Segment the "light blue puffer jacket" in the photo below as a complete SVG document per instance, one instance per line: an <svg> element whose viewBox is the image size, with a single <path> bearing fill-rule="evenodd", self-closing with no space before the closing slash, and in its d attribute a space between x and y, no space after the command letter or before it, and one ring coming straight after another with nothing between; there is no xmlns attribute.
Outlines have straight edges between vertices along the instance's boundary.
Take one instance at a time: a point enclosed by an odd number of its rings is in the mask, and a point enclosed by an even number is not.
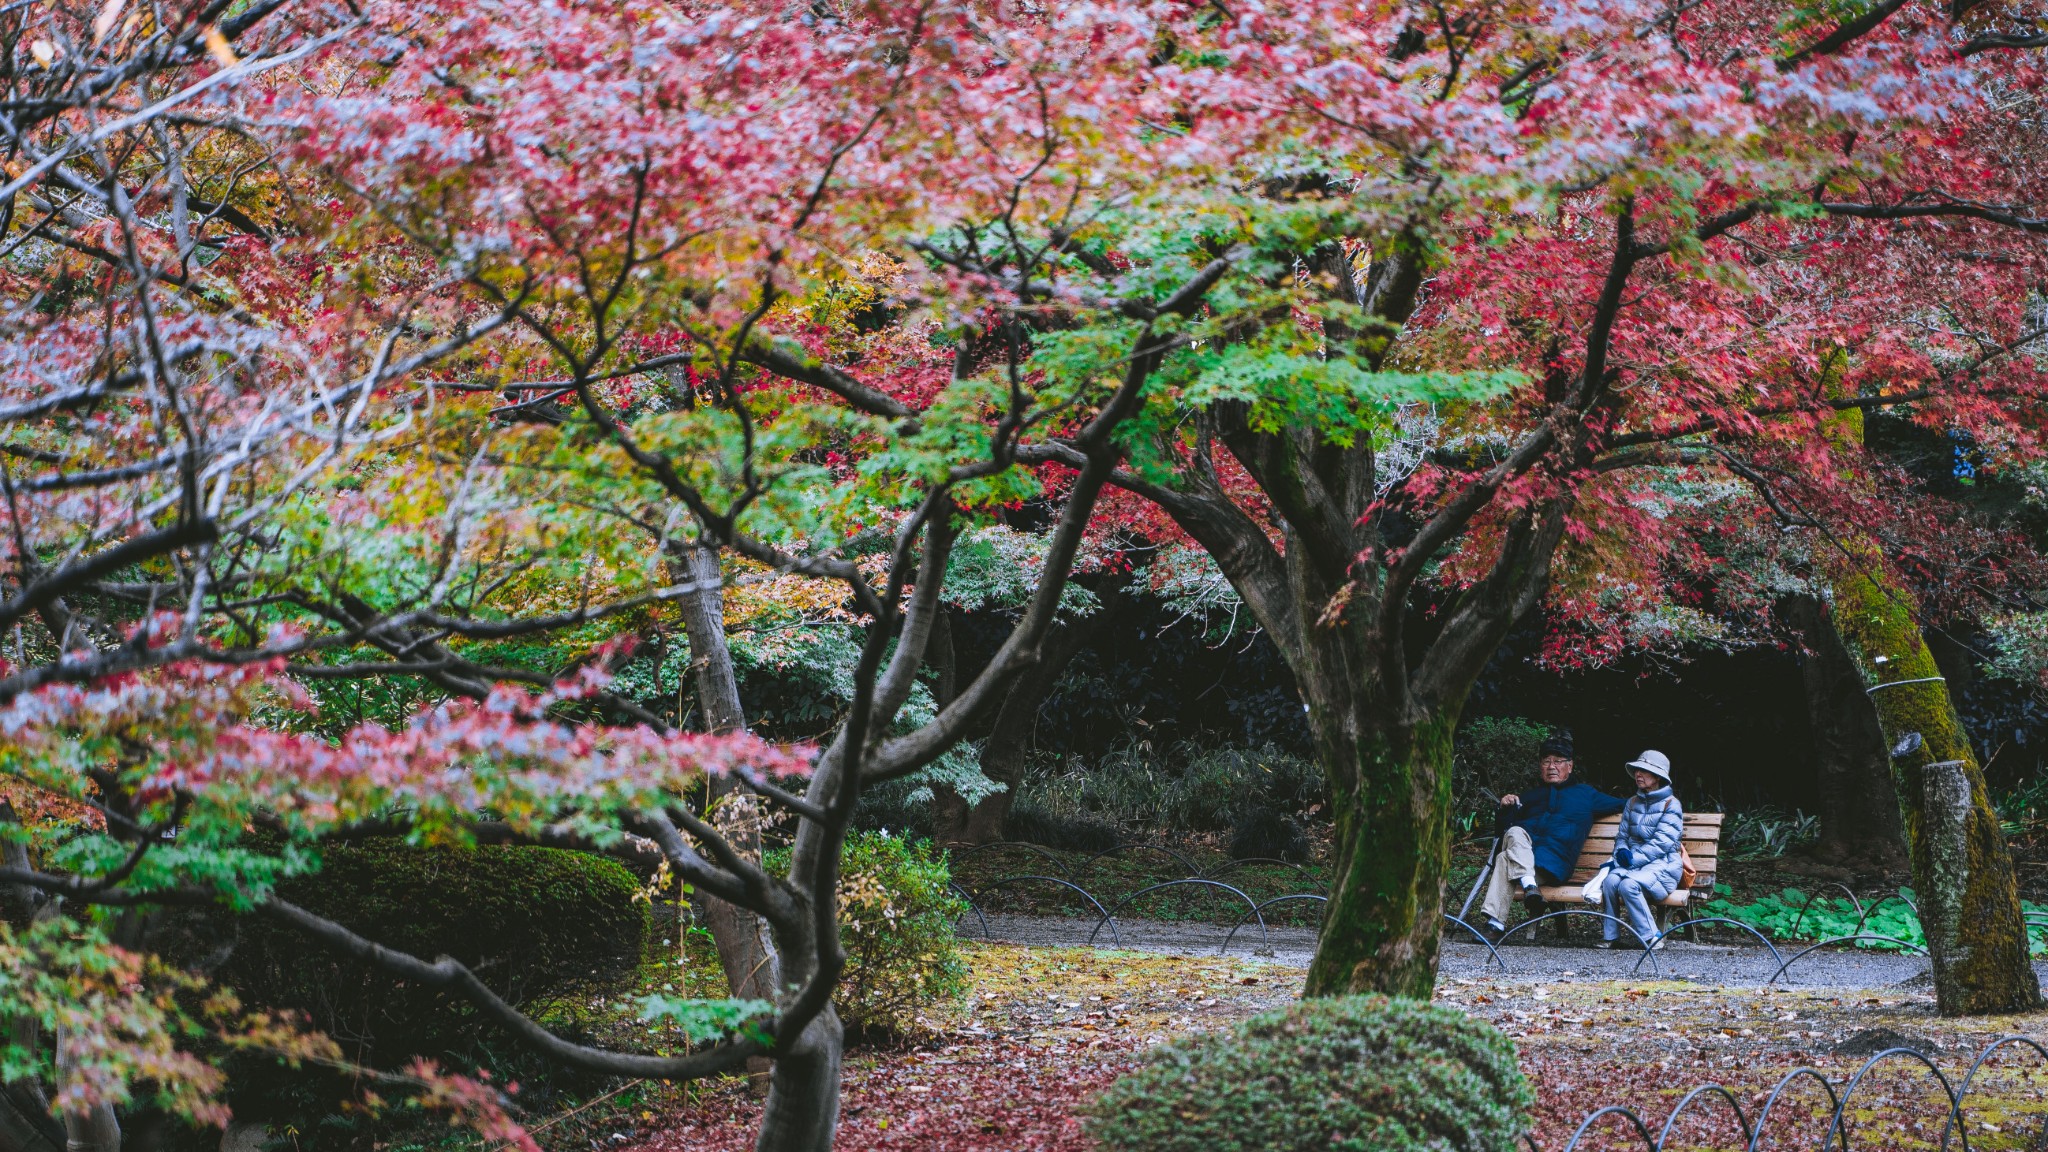
<svg viewBox="0 0 2048 1152"><path fill-rule="evenodd" d="M1662 880L1666 892L1675 888L1681 876L1681 865L1678 853L1684 826L1682 807L1668 785L1646 793L1639 792L1625 801L1616 838L1616 849L1628 848L1632 855L1631 865L1625 870L1647 880L1652 874Z"/></svg>

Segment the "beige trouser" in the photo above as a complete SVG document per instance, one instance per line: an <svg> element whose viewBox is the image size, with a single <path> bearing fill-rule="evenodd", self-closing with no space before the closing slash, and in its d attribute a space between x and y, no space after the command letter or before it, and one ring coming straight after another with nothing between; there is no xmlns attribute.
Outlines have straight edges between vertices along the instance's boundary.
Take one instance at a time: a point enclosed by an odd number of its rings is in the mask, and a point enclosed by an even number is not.
<svg viewBox="0 0 2048 1152"><path fill-rule="evenodd" d="M1502 836L1488 880L1481 908L1488 918L1503 925L1507 923L1512 901L1521 895L1520 881L1524 877L1534 878L1536 869L1531 838L1524 828L1510 826Z"/></svg>

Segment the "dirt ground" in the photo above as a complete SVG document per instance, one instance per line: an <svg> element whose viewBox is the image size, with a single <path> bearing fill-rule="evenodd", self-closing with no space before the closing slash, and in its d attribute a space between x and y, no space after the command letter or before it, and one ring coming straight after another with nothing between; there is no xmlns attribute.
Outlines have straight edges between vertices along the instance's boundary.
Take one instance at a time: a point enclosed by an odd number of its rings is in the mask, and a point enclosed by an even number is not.
<svg viewBox="0 0 2048 1152"><path fill-rule="evenodd" d="M1165 1037L1218 1028L1296 999L1305 973L1294 957L1216 956L979 942L971 946L974 997L922 1042L850 1056L839 1147L846 1149L967 1149L1080 1152L1091 1147L1076 1116L1086 1100ZM1496 1025L1516 1041L1539 1096L1532 1136L1541 1152L1563 1149L1583 1118L1608 1104L1629 1106L1654 1136L1686 1093L1704 1083L1727 1085L1749 1123L1762 1111L1770 1089L1796 1067L1819 1070L1839 1092L1875 1050L1904 1042L1934 1054L1939 1073L1959 1085L1976 1053L2000 1036L2020 1034L2048 1045L2048 1016L1950 1021L1934 1016L1930 993L1909 979L1903 987L1743 986L1567 970L1509 975L1449 964L1438 997ZM1850 1098L1848 1148L1901 1150L1939 1147L1948 1108L1928 1070L1893 1057L1868 1073ZM1970 1148L2048 1150L2048 1060L2023 1050L1980 1071L1964 1104ZM759 1108L742 1083L727 1083L641 1125L635 1147L654 1152L735 1152L748 1146ZM1814 1148L1825 1132L1824 1090L1806 1077L1774 1105L1759 1149ZM1679 1122L1671 1147L1736 1150L1747 1145L1727 1101L1712 1093L1695 1100ZM1642 1148L1626 1117L1610 1114L1577 1145L1589 1149Z"/></svg>

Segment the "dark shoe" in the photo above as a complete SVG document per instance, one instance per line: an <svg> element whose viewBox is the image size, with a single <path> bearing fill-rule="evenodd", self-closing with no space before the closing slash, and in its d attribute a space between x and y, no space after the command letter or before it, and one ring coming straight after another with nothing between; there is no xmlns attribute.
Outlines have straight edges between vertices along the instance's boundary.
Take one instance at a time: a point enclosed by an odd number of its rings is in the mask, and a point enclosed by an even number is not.
<svg viewBox="0 0 2048 1152"><path fill-rule="evenodd" d="M1483 920L1474 926L1477 933L1491 945L1498 945L1506 931L1505 927Z"/></svg>
<svg viewBox="0 0 2048 1152"><path fill-rule="evenodd" d="M1529 917L1533 919L1544 914L1546 906L1540 892L1530 891L1522 897L1523 906Z"/></svg>

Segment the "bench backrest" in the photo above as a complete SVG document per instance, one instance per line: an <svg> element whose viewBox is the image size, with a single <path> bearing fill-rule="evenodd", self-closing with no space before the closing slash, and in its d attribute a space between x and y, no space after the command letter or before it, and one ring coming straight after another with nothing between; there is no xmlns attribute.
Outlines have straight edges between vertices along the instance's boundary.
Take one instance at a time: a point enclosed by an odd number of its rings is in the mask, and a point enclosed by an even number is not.
<svg viewBox="0 0 2048 1152"><path fill-rule="evenodd" d="M1696 813L1688 811L1684 815L1683 843L1699 875L1694 890L1711 892L1717 870L1719 841L1724 817L1723 813ZM1619 815L1599 819L1593 825L1568 883L1580 886L1590 879L1599 866L1611 858L1620 821Z"/></svg>

